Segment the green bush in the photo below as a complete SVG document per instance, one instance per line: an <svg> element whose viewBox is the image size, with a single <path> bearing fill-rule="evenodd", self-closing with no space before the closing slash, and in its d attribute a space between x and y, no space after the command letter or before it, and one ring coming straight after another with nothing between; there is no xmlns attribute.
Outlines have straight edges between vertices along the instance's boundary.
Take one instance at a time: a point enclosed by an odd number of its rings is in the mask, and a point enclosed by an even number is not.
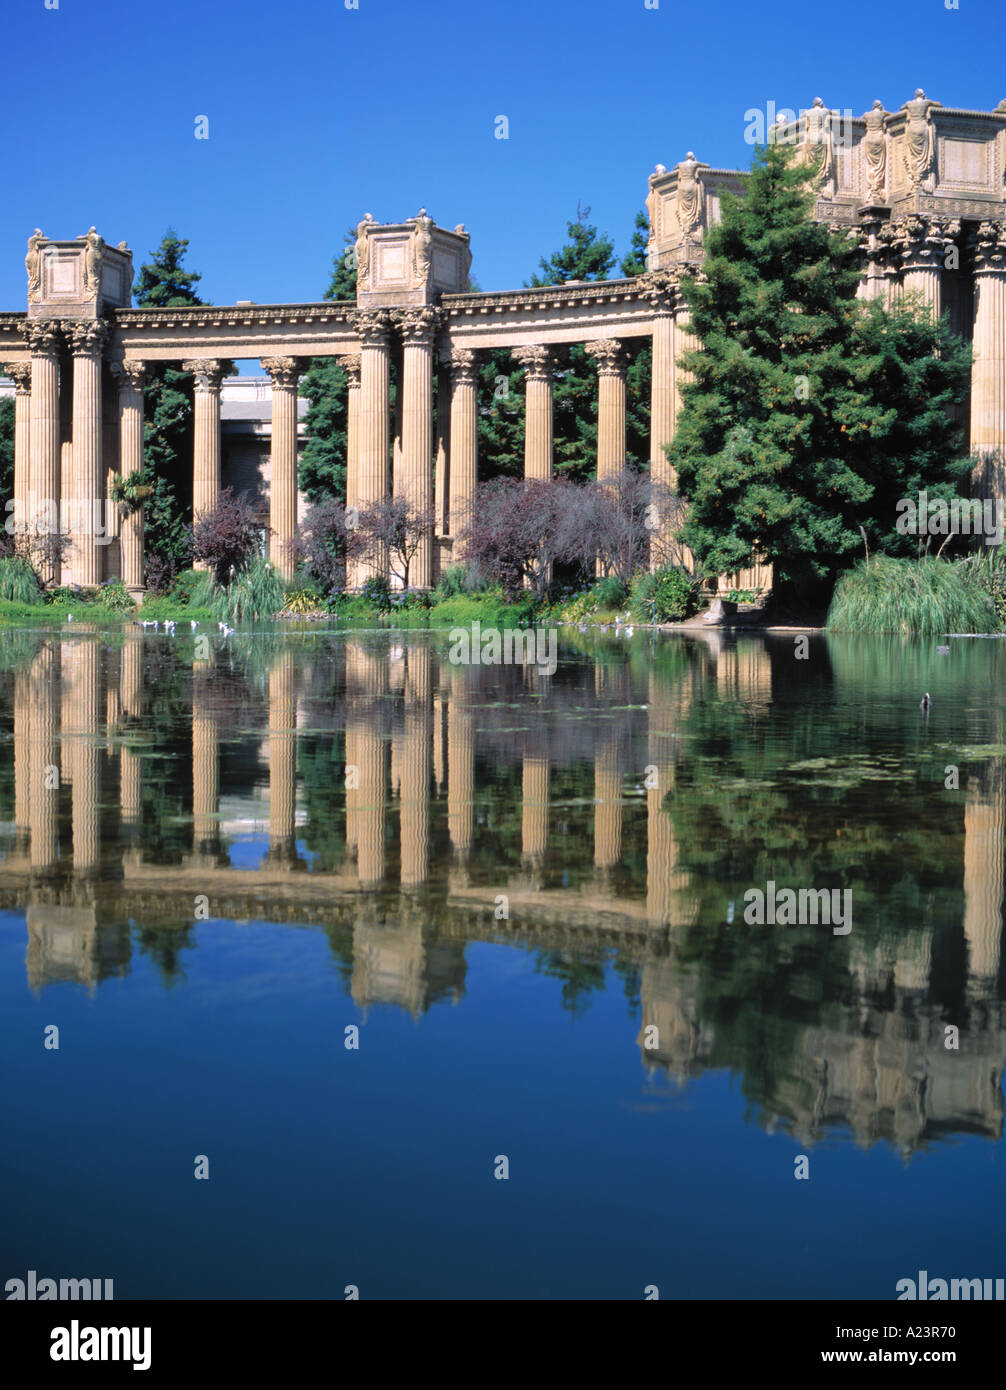
<svg viewBox="0 0 1006 1390"><path fill-rule="evenodd" d="M430 613L431 622L437 626L467 626L476 621L486 626L505 627L525 627L534 622L537 612L536 602L531 595L508 603L499 590L493 590L484 594L474 595L459 595L435 604Z"/></svg>
<svg viewBox="0 0 1006 1390"><path fill-rule="evenodd" d="M28 561L20 557L0 558L0 598L23 604L37 604L43 601L42 590L34 571Z"/></svg>
<svg viewBox="0 0 1006 1390"><path fill-rule="evenodd" d="M1006 546L1001 546L995 549L984 547L980 551L957 562L961 568L971 573L984 592L988 594L992 602L1001 627L1006 628Z"/></svg>
<svg viewBox="0 0 1006 1390"><path fill-rule="evenodd" d="M698 606L698 584L683 570L671 566L654 572L644 572L634 577L631 590L631 611L637 621L677 622L682 621L693 615Z"/></svg>
<svg viewBox="0 0 1006 1390"><path fill-rule="evenodd" d="M482 578L466 566L461 564L456 564L447 568L436 585L434 592L436 601L458 596L486 592L488 586Z"/></svg>
<svg viewBox="0 0 1006 1390"><path fill-rule="evenodd" d="M598 608L607 610L622 608L626 602L628 595L625 585L621 579L613 575L609 575L599 580L593 587L592 592Z"/></svg>
<svg viewBox="0 0 1006 1390"><path fill-rule="evenodd" d="M976 575L976 566L933 558L899 559L878 555L842 575L836 586L826 622L829 630L859 633L901 633L923 636L941 635L950 632L990 632L1002 630L993 600Z"/></svg>
<svg viewBox="0 0 1006 1390"><path fill-rule="evenodd" d="M265 558L260 556L255 558L246 570L236 576L226 590L218 590L210 606L219 618L232 622L248 622L272 618L284 607L285 587L279 574Z"/></svg>
<svg viewBox="0 0 1006 1390"><path fill-rule="evenodd" d="M370 576L361 587L361 597L379 613L384 613L389 611L391 607L389 580L383 576Z"/></svg>
<svg viewBox="0 0 1006 1390"><path fill-rule="evenodd" d="M322 597L317 587L313 583L298 589L288 592L286 598L283 609L283 613L300 614L315 612L323 607Z"/></svg>
<svg viewBox="0 0 1006 1390"><path fill-rule="evenodd" d="M110 611L117 612L132 612L136 606L135 602L121 579L115 579L103 584L98 591L97 600L100 606Z"/></svg>
<svg viewBox="0 0 1006 1390"><path fill-rule="evenodd" d="M193 591L203 583L209 571L189 569L183 571L177 575L169 591L171 598L185 608L191 604Z"/></svg>

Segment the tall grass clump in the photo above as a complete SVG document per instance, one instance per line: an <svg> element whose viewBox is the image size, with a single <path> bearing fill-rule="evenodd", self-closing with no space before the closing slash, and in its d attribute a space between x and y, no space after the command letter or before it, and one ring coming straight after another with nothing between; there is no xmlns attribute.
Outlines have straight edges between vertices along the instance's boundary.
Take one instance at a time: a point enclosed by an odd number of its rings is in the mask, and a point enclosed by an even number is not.
<svg viewBox="0 0 1006 1390"><path fill-rule="evenodd" d="M43 602L43 594L36 575L28 561L22 557L14 556L0 559L0 598L6 600L23 604L38 604Z"/></svg>
<svg viewBox="0 0 1006 1390"><path fill-rule="evenodd" d="M279 574L264 557L256 557L247 568L233 579L227 589L216 591L209 605L215 617L233 622L247 622L272 618L283 609L286 595L285 586Z"/></svg>
<svg viewBox="0 0 1006 1390"><path fill-rule="evenodd" d="M935 636L947 633L987 633L1002 630L993 601L971 567L935 558L899 559L878 555L842 575L835 588L827 618L829 630L868 634L901 633L920 636Z"/></svg>

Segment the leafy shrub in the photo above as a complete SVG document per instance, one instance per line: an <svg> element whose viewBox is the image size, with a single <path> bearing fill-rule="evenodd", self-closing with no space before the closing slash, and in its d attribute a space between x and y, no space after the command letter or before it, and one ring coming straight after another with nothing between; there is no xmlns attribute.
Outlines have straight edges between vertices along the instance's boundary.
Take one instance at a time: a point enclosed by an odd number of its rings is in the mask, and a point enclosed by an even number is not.
<svg viewBox="0 0 1006 1390"><path fill-rule="evenodd" d="M107 582L100 587L97 593L97 601L102 607L115 612L130 612L134 610L136 605L122 579L115 579Z"/></svg>
<svg viewBox="0 0 1006 1390"><path fill-rule="evenodd" d="M434 599L437 601L461 595L486 592L489 586L486 580L474 567L461 564L456 564L446 568L434 590Z"/></svg>
<svg viewBox="0 0 1006 1390"><path fill-rule="evenodd" d="M621 608L625 603L628 596L626 587L622 580L616 575L609 575L599 580L594 586L592 591L598 608L609 609Z"/></svg>
<svg viewBox="0 0 1006 1390"><path fill-rule="evenodd" d="M46 599L50 604L65 606L72 603L81 606L87 606L93 603L94 591L86 591L76 586L57 586L46 592Z"/></svg>
<svg viewBox="0 0 1006 1390"><path fill-rule="evenodd" d="M147 591L154 595L165 595L171 592L178 576L178 562L176 556L166 555L149 549L145 558L145 575Z"/></svg>
<svg viewBox="0 0 1006 1390"><path fill-rule="evenodd" d="M631 592L631 607L633 616L639 621L680 622L691 616L697 610L699 589L697 583L683 570L669 566L658 571L639 574L633 580Z"/></svg>
<svg viewBox="0 0 1006 1390"><path fill-rule="evenodd" d="M322 606L322 598L316 586L307 586L288 594L282 611L286 613L301 614L315 612Z"/></svg>
<svg viewBox="0 0 1006 1390"><path fill-rule="evenodd" d="M18 557L0 559L0 598L25 604L40 604L43 600L42 591L35 573L26 559Z"/></svg>
<svg viewBox="0 0 1006 1390"><path fill-rule="evenodd" d="M376 575L367 579L362 586L360 593L362 598L371 606L381 613L390 611L391 605L389 580L384 576Z"/></svg>
<svg viewBox="0 0 1006 1390"><path fill-rule="evenodd" d="M225 583L249 569L260 548L260 528L254 509L244 496L235 496L230 487L221 492L217 505L210 511L199 516L192 529L192 555L195 560L205 564L211 569L218 583Z"/></svg>
<svg viewBox="0 0 1006 1390"><path fill-rule="evenodd" d="M285 589L282 579L272 565L263 557L256 557L244 572L237 575L226 590L218 590L209 606L219 618L234 622L255 621L274 617L284 607Z"/></svg>
<svg viewBox="0 0 1006 1390"><path fill-rule="evenodd" d="M878 555L843 574L836 585L827 619L829 630L859 633L901 633L931 637L951 632L994 632L1002 628L993 600L976 575L977 566L928 557L917 560Z"/></svg>
<svg viewBox="0 0 1006 1390"><path fill-rule="evenodd" d="M978 584L991 599L1001 627L1006 628L1006 547L991 548L983 547L981 551L967 557L957 562L961 568L971 573Z"/></svg>

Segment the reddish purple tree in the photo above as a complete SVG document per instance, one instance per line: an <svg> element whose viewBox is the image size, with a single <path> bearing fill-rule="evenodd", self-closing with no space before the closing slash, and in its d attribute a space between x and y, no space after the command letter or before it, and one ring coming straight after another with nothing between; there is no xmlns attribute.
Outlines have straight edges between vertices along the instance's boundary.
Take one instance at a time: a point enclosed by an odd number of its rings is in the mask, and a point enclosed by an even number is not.
<svg viewBox="0 0 1006 1390"><path fill-rule="evenodd" d="M545 596L554 563L578 558L576 541L579 489L565 480L497 478L482 486L477 493L472 522L462 538L464 558L491 583L499 584L508 595L515 597L528 587L539 597Z"/></svg>
<svg viewBox="0 0 1006 1390"><path fill-rule="evenodd" d="M243 571L261 548L261 531L254 509L244 496L235 496L232 489L223 490L216 506L198 517L192 529L192 556L195 561L203 563L210 569L218 583L227 585L232 575Z"/></svg>
<svg viewBox="0 0 1006 1390"><path fill-rule="evenodd" d="M402 496L385 498L372 504L361 512L356 530L350 533L348 553L352 558L361 560L381 573L386 562L392 576L398 580L403 588L408 588L412 563L424 538L432 536L435 517L434 509L420 509Z"/></svg>

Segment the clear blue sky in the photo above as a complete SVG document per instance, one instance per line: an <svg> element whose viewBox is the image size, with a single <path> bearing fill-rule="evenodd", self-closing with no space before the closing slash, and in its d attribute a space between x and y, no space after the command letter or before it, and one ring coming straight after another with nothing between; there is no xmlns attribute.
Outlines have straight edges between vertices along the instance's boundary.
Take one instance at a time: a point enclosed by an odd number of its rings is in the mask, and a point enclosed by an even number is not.
<svg viewBox="0 0 1006 1390"><path fill-rule="evenodd" d="M0 310L25 307L25 240L36 225L53 238L76 237L93 223L109 242L129 241L137 268L170 224L191 241L188 264L203 273L201 291L214 303L320 299L347 227L368 211L384 222L414 215L422 204L447 227L463 221L472 234L473 273L484 289L518 287L561 242L579 200L624 253L655 162L673 164L689 149L714 166L748 167L744 114L748 108L809 106L817 94L830 106L862 114L877 96L895 110L920 86L943 104L990 109L1006 96L1006 5L1003 0L961 0L956 12L940 1L755 4L729 0L661 0L654 11L641 0L360 0L357 11L336 0L65 0L53 11L41 0L3 0L2 35L7 161L0 215ZM210 139L194 139L195 117L209 117ZM493 138L497 115L509 117L510 139Z"/></svg>

